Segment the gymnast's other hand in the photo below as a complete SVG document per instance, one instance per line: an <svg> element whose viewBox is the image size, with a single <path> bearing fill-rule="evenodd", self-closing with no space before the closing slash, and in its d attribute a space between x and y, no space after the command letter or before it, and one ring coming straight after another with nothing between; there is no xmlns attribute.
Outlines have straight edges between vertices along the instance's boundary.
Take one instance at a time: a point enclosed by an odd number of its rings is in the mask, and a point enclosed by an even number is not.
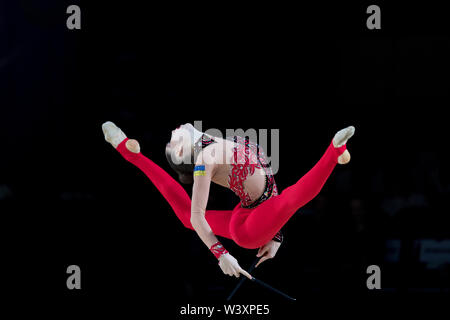
<svg viewBox="0 0 450 320"><path fill-rule="evenodd" d="M219 261L219 265L223 272L228 275L233 276L239 277L241 273L242 274L252 280L252 276L247 272L240 267L237 261L233 256L228 253L227 253L220 255Z"/></svg>
<svg viewBox="0 0 450 320"><path fill-rule="evenodd" d="M266 260L274 258L281 244L280 242L275 241L271 240L259 249L258 254L257 252L257 257L261 257L261 258L258 262L255 267L256 267Z"/></svg>

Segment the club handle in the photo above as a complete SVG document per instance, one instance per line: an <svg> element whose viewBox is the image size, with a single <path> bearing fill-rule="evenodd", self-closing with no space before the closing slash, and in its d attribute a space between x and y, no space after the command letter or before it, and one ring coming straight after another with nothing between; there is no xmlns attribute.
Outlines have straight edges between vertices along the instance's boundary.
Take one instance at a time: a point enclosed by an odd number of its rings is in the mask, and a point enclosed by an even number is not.
<svg viewBox="0 0 450 320"><path fill-rule="evenodd" d="M260 280L253 277L252 280L253 282L257 283L262 286L284 297L290 300L295 301L296 301L296 299L291 297L288 295L275 288Z"/></svg>
<svg viewBox="0 0 450 320"><path fill-rule="evenodd" d="M236 286L230 294L227 299L227 301L230 301L231 299L237 291L247 278L248 277L242 276L242 278L241 278ZM260 259L259 257L255 259L255 260L250 267L247 272L250 273L251 273ZM252 278L252 280L253 282L255 278Z"/></svg>

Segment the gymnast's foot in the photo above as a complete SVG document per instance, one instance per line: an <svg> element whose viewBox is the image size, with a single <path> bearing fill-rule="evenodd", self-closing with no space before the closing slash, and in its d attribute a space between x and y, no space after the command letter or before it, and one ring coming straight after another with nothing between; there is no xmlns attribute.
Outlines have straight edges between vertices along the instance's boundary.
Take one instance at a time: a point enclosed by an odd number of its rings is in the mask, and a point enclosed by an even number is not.
<svg viewBox="0 0 450 320"><path fill-rule="evenodd" d="M352 137L355 131L355 129L352 125L348 127L341 130L336 133L333 139L333 144L335 148L337 148L341 147L346 144L348 140ZM350 153L346 149L338 158L338 163L341 164L347 164L350 160Z"/></svg>
<svg viewBox="0 0 450 320"><path fill-rule="evenodd" d="M115 148L125 139L127 138L123 131L119 128L112 122L108 121L108 122L103 123L102 128L106 141L108 142ZM125 144L128 150L134 153L140 153L140 148L139 143L133 139L129 139Z"/></svg>
<svg viewBox="0 0 450 320"><path fill-rule="evenodd" d="M139 153L140 151L140 146L137 140L131 139L129 139L126 143L126 148L130 151L134 153Z"/></svg>

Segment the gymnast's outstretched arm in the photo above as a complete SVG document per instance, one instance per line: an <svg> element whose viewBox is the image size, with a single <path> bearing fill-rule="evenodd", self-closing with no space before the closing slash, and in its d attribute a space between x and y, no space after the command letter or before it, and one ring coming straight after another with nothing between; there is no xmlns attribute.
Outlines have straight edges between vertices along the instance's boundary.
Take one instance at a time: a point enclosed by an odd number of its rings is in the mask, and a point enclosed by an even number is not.
<svg viewBox="0 0 450 320"><path fill-rule="evenodd" d="M250 279L252 279L251 275L241 268L235 258L225 250L214 234L205 217L206 208L209 196L211 180L215 171L215 165L203 157L201 162L197 162L194 171L194 180L192 196L191 215L191 224L199 236L200 238L216 257L219 261L219 265L223 272L228 275L238 277L242 273Z"/></svg>

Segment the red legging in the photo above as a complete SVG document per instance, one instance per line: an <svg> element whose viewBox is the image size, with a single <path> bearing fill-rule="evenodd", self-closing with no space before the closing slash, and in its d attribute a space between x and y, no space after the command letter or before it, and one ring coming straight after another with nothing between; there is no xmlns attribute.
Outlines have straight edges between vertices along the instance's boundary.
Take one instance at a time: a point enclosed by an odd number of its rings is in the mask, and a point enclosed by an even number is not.
<svg viewBox="0 0 450 320"><path fill-rule="evenodd" d="M205 217L214 234L220 236L234 240L239 246L250 249L258 248L269 242L296 211L310 201L318 194L337 163L337 159L346 149L345 145L337 149L331 143L317 164L297 182L283 191L280 195L272 197L253 209L242 208L239 202L233 210L206 210ZM181 185L166 172L152 161L140 153L134 153L128 150L125 145L127 138L118 145L117 149L123 157L143 171L169 203L172 208L185 227L194 230L190 222L191 210L191 199Z"/></svg>

